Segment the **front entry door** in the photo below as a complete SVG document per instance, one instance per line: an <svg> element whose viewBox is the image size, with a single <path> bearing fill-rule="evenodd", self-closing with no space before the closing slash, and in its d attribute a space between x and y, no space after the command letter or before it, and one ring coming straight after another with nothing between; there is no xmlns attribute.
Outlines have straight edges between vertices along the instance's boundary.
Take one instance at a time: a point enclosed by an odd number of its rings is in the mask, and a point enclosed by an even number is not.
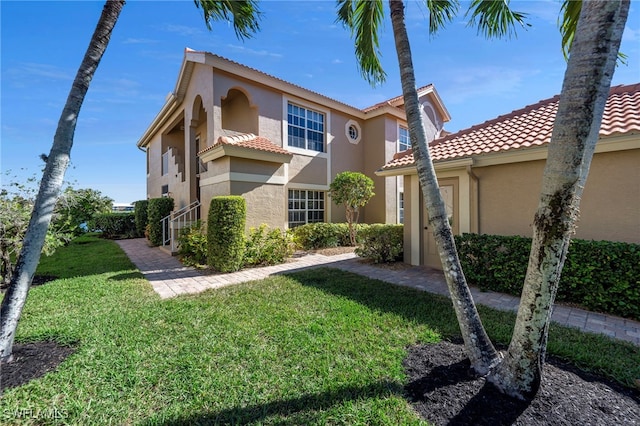
<svg viewBox="0 0 640 426"><path fill-rule="evenodd" d="M458 178L451 178L449 179L443 179L439 181L440 191L444 200L447 213L454 235L459 234L459 197L458 193L459 189L459 185ZM442 269L441 263L435 243L433 234L428 224L428 218L427 211L422 200L422 219L423 239L422 237L423 246L422 250L423 256L423 264L432 268Z"/></svg>

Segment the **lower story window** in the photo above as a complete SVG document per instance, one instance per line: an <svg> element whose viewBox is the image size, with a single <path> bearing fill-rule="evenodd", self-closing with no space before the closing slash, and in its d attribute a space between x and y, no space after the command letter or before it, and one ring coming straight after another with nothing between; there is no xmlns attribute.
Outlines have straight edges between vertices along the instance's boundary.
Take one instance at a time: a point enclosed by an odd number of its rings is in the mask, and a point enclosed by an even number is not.
<svg viewBox="0 0 640 426"><path fill-rule="evenodd" d="M404 193L399 191L398 196L398 223L403 224L404 222Z"/></svg>
<svg viewBox="0 0 640 426"><path fill-rule="evenodd" d="M293 228L307 223L324 222L325 196L324 191L300 190L294 190L290 189L288 192L288 216L289 228Z"/></svg>

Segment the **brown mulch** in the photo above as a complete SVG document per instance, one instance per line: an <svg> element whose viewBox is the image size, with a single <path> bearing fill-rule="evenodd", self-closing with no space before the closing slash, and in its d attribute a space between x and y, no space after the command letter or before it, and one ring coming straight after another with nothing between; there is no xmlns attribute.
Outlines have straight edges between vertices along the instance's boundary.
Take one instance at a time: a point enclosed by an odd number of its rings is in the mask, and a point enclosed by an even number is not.
<svg viewBox="0 0 640 426"><path fill-rule="evenodd" d="M553 359L548 360L544 368L541 388L535 398L529 402L520 401L502 394L482 377L477 377L472 373L462 345L444 341L437 344L413 346L403 364L409 381L405 388L409 401L422 418L435 425L600 425L604 426L619 425L640 425L640 392L623 387L609 380L580 370L566 363Z"/></svg>
<svg viewBox="0 0 640 426"><path fill-rule="evenodd" d="M3 363L0 368L0 392L10 388L16 387L27 383L32 380L40 377L50 371L54 370L70 355L76 350L72 347L59 345L59 343L48 341L20 344L16 343L13 348L12 361L8 363Z"/></svg>

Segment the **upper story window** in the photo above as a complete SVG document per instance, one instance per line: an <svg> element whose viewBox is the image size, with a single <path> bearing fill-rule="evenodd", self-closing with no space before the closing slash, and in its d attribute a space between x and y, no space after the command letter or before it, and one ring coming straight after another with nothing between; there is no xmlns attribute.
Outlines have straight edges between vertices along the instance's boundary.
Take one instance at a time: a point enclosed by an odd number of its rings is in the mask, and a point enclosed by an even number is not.
<svg viewBox="0 0 640 426"><path fill-rule="evenodd" d="M407 128L400 126L398 132L398 152L401 152L411 148L411 144L409 136L409 132Z"/></svg>
<svg viewBox="0 0 640 426"><path fill-rule="evenodd" d="M316 111L288 103L287 115L288 129L288 146L316 151L320 152L324 152L324 137L325 118L324 114Z"/></svg>
<svg viewBox="0 0 640 426"><path fill-rule="evenodd" d="M169 150L168 148L166 152L162 154L161 171L161 175L164 176L168 174L169 164Z"/></svg>

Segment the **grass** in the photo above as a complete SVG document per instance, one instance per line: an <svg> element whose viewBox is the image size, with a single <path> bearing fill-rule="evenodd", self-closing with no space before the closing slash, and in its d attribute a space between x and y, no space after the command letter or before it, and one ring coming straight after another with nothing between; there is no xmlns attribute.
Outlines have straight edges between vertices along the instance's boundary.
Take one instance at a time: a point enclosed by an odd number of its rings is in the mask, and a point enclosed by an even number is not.
<svg viewBox="0 0 640 426"><path fill-rule="evenodd" d="M6 391L0 403L1 423L40 423L42 419L15 419L10 415L20 409L35 413L62 413L60 424L140 424L144 425L245 424L422 424L401 395L404 381L402 362L407 346L420 342L427 343L459 335L449 300L407 288L401 288L333 269L313 270L220 289L198 295L161 300L114 242L89 237L80 239L41 262L39 273L60 276L56 281L32 289L18 331L17 342L53 340L78 348L57 370L20 387ZM629 385L640 373L640 352L636 346L564 328L552 327L548 351ZM488 332L496 342L508 343L514 318L513 314L480 308Z"/></svg>

